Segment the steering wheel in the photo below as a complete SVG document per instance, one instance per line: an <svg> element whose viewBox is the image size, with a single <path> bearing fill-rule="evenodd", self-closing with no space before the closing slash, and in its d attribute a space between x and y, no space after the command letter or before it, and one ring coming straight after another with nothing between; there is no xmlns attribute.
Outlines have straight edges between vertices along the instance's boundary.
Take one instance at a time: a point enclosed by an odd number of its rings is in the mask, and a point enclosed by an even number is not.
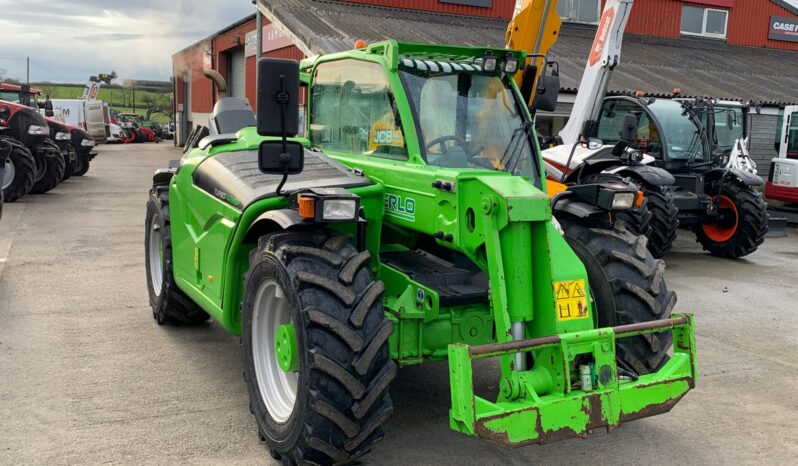
<svg viewBox="0 0 798 466"><path fill-rule="evenodd" d="M426 149L428 150L436 145L439 145L441 150L441 155L445 155L448 153L448 149L445 143L448 141L455 141L465 152L468 158L480 153L484 150L484 146L477 147L469 151L468 148L468 142L464 139L455 135L444 135L446 136L439 137L431 141L426 145Z"/></svg>
<svg viewBox="0 0 798 466"><path fill-rule="evenodd" d="M447 154L448 150L445 143L448 141L455 141L458 145L464 149L468 148L467 147L467 142L462 138L458 136L454 135L444 135L446 136L439 137L433 140L426 145L426 149L428 150L436 145L439 145L441 150L441 155Z"/></svg>

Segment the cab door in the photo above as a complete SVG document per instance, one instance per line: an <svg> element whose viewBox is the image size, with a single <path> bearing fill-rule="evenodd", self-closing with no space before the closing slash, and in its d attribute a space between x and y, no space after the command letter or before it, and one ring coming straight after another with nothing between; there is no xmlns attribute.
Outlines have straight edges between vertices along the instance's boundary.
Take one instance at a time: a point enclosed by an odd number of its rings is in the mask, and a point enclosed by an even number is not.
<svg viewBox="0 0 798 466"><path fill-rule="evenodd" d="M798 106L789 106L785 107L780 136L778 143L779 151L778 158L785 158L798 159Z"/></svg>

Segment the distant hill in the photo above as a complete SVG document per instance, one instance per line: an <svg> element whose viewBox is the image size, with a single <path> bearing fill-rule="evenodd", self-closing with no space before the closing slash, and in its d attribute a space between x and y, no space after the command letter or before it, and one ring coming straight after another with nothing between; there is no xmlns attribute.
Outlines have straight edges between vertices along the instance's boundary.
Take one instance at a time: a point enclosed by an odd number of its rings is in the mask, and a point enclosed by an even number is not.
<svg viewBox="0 0 798 466"><path fill-rule="evenodd" d="M133 88L129 85L129 81L125 81L125 85L114 84L102 86L98 94L98 99L108 103L114 109L123 112L132 112L135 106L135 111L142 114L146 114L146 109L150 107L162 107L168 115L153 115L154 120L169 120L173 106L172 86L170 82L152 81L135 81L135 103L133 99ZM47 95L54 99L74 99L79 98L83 95L84 85L43 82L39 83L31 83L32 87L42 90Z"/></svg>

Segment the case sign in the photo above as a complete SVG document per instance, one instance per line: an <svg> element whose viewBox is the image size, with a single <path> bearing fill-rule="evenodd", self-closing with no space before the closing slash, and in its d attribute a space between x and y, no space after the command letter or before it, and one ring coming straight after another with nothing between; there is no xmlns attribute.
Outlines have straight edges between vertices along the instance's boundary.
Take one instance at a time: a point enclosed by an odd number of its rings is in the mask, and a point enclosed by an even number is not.
<svg viewBox="0 0 798 466"><path fill-rule="evenodd" d="M772 40L798 42L798 18L792 18L776 16L771 16L770 27L768 38Z"/></svg>

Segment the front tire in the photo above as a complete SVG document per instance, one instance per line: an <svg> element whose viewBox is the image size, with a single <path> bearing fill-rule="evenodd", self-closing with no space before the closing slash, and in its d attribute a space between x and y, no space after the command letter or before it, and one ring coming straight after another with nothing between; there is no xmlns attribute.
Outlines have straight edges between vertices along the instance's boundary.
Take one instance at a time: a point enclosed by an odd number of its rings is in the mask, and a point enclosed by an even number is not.
<svg viewBox="0 0 798 466"><path fill-rule="evenodd" d="M594 319L598 328L639 323L670 318L677 296L667 288L664 279L665 263L660 259L655 259L647 248L647 237L632 235L622 224L610 225L587 219L563 219L561 224L565 233L565 238L586 268L594 307ZM619 367L639 375L655 372L669 360L667 353L672 344L672 333L668 332L623 338L618 340L616 345L617 359Z"/></svg>
<svg viewBox="0 0 798 466"><path fill-rule="evenodd" d="M64 173L63 177L61 181L65 181L74 175L74 168L77 161L77 154L75 150L71 144L67 144L65 151L67 155L65 157L65 166Z"/></svg>
<svg viewBox="0 0 798 466"><path fill-rule="evenodd" d="M662 258L666 253L672 249L673 244L677 237L679 224L678 215L678 209L674 200L673 194L670 188L644 185L643 191L648 203L647 204L648 208L652 215L650 224L652 229L648 236L648 248L655 258Z"/></svg>
<svg viewBox="0 0 798 466"><path fill-rule="evenodd" d="M250 408L256 419L260 437L266 441L273 457L282 459L285 464L332 464L345 463L368 452L383 436L382 425L393 410L388 388L397 371L397 365L390 359L388 340L394 326L385 316L382 303L383 283L371 279L369 268L370 258L367 251L359 253L351 244L351 238L334 233L310 232L278 232L261 238L250 256L250 267L245 276L245 295L242 308L243 314L242 343L245 379L250 397ZM274 331L285 324L293 324L298 366L296 372L285 372L276 366Z"/></svg>
<svg viewBox="0 0 798 466"><path fill-rule="evenodd" d="M65 164L65 159L57 145L50 140L46 140L35 150L40 151L45 154L41 158L44 162L45 166L43 176L32 186L31 193L36 194L43 194L50 191L58 185L64 177Z"/></svg>
<svg viewBox="0 0 798 466"><path fill-rule="evenodd" d="M178 288L174 279L174 268L169 209L168 186L156 186L151 189L147 207L145 226L145 262L150 304L152 308L154 318L159 325L191 325L200 323L208 320L210 316Z"/></svg>
<svg viewBox="0 0 798 466"><path fill-rule="evenodd" d="M14 202L29 193L34 183L34 178L36 174L36 162L33 156L27 148L17 141L9 138L2 138L2 140L11 146L11 152L6 159L4 179L0 181L0 186L5 197L5 202Z"/></svg>
<svg viewBox="0 0 798 466"><path fill-rule="evenodd" d="M90 162L88 153L77 152L75 165L73 169L73 176L79 177L85 175L89 170L90 166Z"/></svg>
<svg viewBox="0 0 798 466"><path fill-rule="evenodd" d="M721 193L720 210L724 212L725 220L712 225L704 224L696 226L694 230L697 242L701 244L703 249L716 256L731 258L739 258L754 252L763 242L768 230L768 221L767 206L760 193L753 188L732 183L723 183ZM720 183L716 181L709 188L708 193L715 193L719 191Z"/></svg>

